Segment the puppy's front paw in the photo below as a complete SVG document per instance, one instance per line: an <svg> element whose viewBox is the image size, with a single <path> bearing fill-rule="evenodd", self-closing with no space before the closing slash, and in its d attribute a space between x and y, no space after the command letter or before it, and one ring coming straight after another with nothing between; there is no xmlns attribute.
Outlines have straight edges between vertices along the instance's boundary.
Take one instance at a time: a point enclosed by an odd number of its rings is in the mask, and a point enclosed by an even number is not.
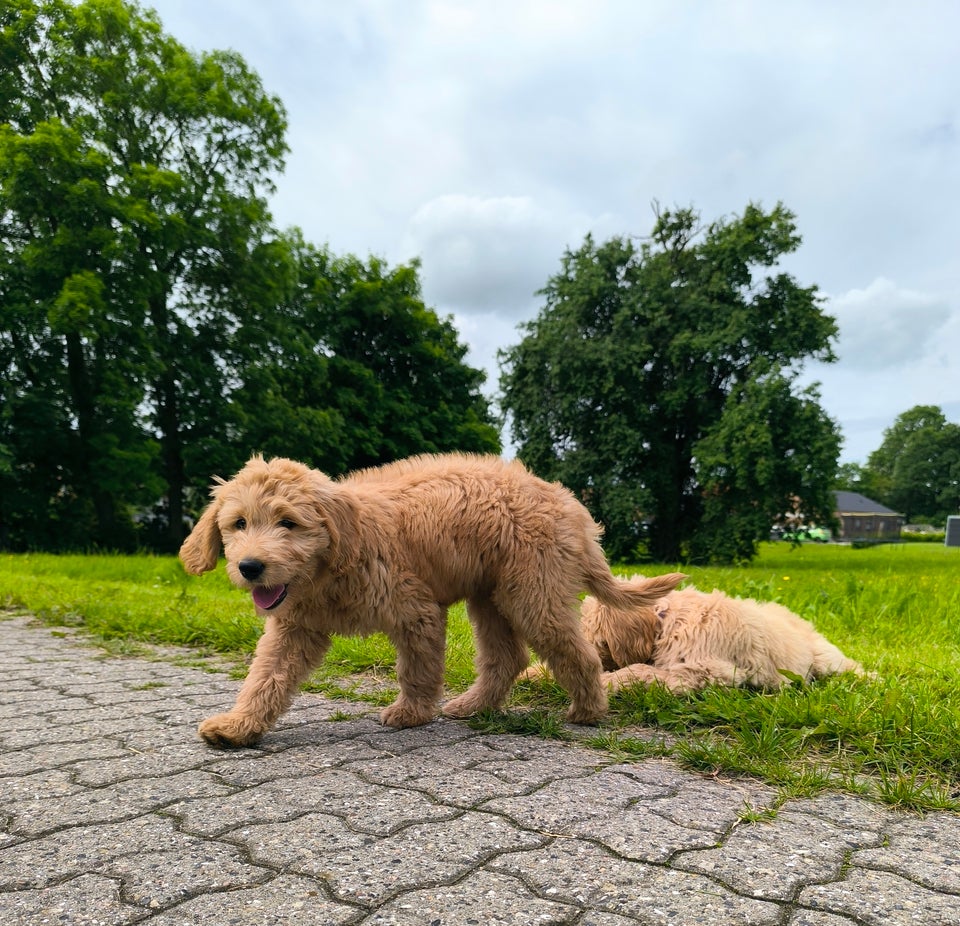
<svg viewBox="0 0 960 926"><path fill-rule="evenodd" d="M581 725L595 725L600 722L607 712L608 705L605 697L600 701L572 703L567 712L566 718L569 723Z"/></svg>
<svg viewBox="0 0 960 926"><path fill-rule="evenodd" d="M381 722L385 725L397 728L406 728L424 725L434 719L435 711L431 706L416 705L401 698L382 710L380 714Z"/></svg>
<svg viewBox="0 0 960 926"><path fill-rule="evenodd" d="M253 723L249 716L232 713L223 713L206 719L198 726L198 734L210 745L217 748L235 748L255 745L262 737L263 731Z"/></svg>

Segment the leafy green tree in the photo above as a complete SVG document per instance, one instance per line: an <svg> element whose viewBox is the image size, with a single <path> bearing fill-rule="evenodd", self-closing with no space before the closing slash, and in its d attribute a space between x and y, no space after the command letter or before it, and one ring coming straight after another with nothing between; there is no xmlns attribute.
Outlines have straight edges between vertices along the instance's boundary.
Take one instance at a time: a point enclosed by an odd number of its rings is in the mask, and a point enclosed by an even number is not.
<svg viewBox="0 0 960 926"><path fill-rule="evenodd" d="M882 445L868 457L866 470L879 490L879 500L904 514L907 522L925 520L943 524L948 515L957 514L960 509L960 425L948 422L939 406L916 406L898 416L891 428L885 430Z"/></svg>
<svg viewBox="0 0 960 926"><path fill-rule="evenodd" d="M19 449L45 473L38 496L93 499L93 542L115 546L124 515L119 502L163 490L168 498L167 544L175 547L181 537L186 440L202 431L210 444L222 418L208 413L222 395L230 355L243 353L238 337L257 339L257 327L245 323L262 293L255 268L270 230L264 196L272 189L270 173L283 165L285 117L279 101L265 93L257 77L234 52L192 53L163 32L155 14L123 0L3 0L0 17L0 258L11 274L3 295L4 414L10 422L28 405L41 404L62 437L56 459L39 457L40 446Z"/></svg>
<svg viewBox="0 0 960 926"><path fill-rule="evenodd" d="M834 523L834 497L831 490L839 447L837 428L825 415L819 403L819 394L814 386L795 392L791 378L774 369L769 375L761 374L733 387L718 422L696 446L695 472L703 493L702 525L690 542L690 557L697 561L709 561L717 550L724 551L724 558L746 561L755 556L757 540L767 538L771 526L788 513L802 512L804 520L827 527Z"/></svg>
<svg viewBox="0 0 960 926"><path fill-rule="evenodd" d="M802 287L788 274L774 271L780 258L800 246L793 215L779 203L770 213L750 204L741 216L704 226L693 209L658 212L651 237L640 244L618 237L598 246L589 235L581 248L564 254L560 270L542 290L547 303L518 345L501 354L503 400L520 456L544 476L564 482L581 496L604 527L608 551L617 558L632 558L640 547L659 561L749 559L774 522L799 505L809 520L830 521L833 505L829 491L841 445L837 426L819 407L815 389L799 390L795 383L805 359L834 360L835 321L824 313L815 287Z"/></svg>
<svg viewBox="0 0 960 926"><path fill-rule="evenodd" d="M465 364L466 347L459 343L454 327L422 303L417 264L390 268L374 257L365 263L353 256L339 258L305 243L296 232L288 235L288 294L259 321L269 338L263 356L252 357L238 373L243 383L234 396L233 406L242 444L269 453L295 456L332 474L381 463L417 453L452 450L500 452L499 437L480 389L485 374Z"/></svg>

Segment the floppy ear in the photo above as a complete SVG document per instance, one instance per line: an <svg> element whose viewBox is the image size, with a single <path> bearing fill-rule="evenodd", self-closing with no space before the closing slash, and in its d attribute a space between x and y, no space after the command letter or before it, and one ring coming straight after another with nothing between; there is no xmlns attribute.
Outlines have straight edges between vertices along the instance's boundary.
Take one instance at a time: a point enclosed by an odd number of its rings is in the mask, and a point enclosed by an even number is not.
<svg viewBox="0 0 960 926"><path fill-rule="evenodd" d="M612 660L621 668L635 664L648 662L653 658L655 647L660 630L659 618L651 607L633 611L620 611L612 612L606 626L606 639Z"/></svg>
<svg viewBox="0 0 960 926"><path fill-rule="evenodd" d="M356 565L360 555L360 522L359 503L342 483L334 482L322 473L314 472L314 497L316 507L320 514L330 538L329 568L335 573L343 573Z"/></svg>
<svg viewBox="0 0 960 926"><path fill-rule="evenodd" d="M195 576L212 570L216 567L222 544L222 539L217 522L221 503L215 499L205 511L181 546L179 555L187 572Z"/></svg>
<svg viewBox="0 0 960 926"><path fill-rule="evenodd" d="M654 608L657 601L675 589L687 576L681 573L669 573L660 576L648 577L634 575L627 583L633 588L639 588L648 598L647 605L639 608L623 609L604 608L604 634L611 658L621 668L635 664L648 662L653 659L656 645L661 629L661 622Z"/></svg>
<svg viewBox="0 0 960 926"><path fill-rule="evenodd" d="M605 672L639 663L645 663L652 659L658 635L660 631L659 620L652 608L629 609L613 608L589 596L582 602L581 611L584 634L599 652Z"/></svg>

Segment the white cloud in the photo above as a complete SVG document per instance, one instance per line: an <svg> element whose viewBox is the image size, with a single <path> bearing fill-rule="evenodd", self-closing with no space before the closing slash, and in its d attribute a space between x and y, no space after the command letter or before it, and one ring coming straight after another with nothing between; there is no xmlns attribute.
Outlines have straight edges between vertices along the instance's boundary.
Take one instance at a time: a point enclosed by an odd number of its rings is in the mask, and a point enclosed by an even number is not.
<svg viewBox="0 0 960 926"><path fill-rule="evenodd" d="M404 237L404 250L422 257L426 301L466 316L476 313L516 320L528 319L542 299L535 295L558 269L565 247L577 247L591 225L603 224L603 218L594 223L586 216L553 211L537 204L531 197L483 197L458 194L440 196L424 204L411 218Z"/></svg>
<svg viewBox="0 0 960 926"><path fill-rule="evenodd" d="M949 420L960 421L960 304L937 295L902 288L892 281L881 277L861 289L855 289L830 300L827 311L837 317L841 331L837 351L840 360L833 365L814 364L805 372L804 381L819 380L823 407L840 422L844 438L843 462L863 462L882 443L883 431L891 426L900 414L918 405L939 405Z"/></svg>
<svg viewBox="0 0 960 926"><path fill-rule="evenodd" d="M936 343L938 334L950 317L951 310L945 299L939 296L898 287L893 281L880 276L863 289L854 289L829 300L828 311L837 318L840 330L838 354L845 367L857 370L881 368L891 375L904 364L922 359L930 347Z"/></svg>

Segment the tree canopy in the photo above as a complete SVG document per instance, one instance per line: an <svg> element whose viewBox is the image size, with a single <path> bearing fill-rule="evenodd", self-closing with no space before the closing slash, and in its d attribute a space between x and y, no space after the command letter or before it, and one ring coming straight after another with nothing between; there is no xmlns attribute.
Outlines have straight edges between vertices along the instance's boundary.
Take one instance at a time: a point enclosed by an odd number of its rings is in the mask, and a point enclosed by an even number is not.
<svg viewBox="0 0 960 926"><path fill-rule="evenodd" d="M542 475L562 481L580 495L605 528L606 547L614 557L632 558L639 549L660 561L749 560L772 525L797 507L820 522L832 519L831 485L841 444L837 426L821 409L816 388L799 389L796 380L806 359L832 360L837 328L814 287L804 287L777 267L779 259L800 246L793 215L780 204L768 212L750 204L740 216L703 225L694 209L658 211L651 236L639 244L619 236L599 245L589 236L578 250L565 252L559 271L544 288L545 305L519 344L501 354L503 399L520 457Z"/></svg>
<svg viewBox="0 0 960 926"><path fill-rule="evenodd" d="M6 0L0 7L0 487L0 544L24 547L129 547L144 542L134 520L162 500L161 532L151 538L159 547L176 548L182 536L186 490L239 463L254 448L323 460L332 469L440 446L495 450L500 446L479 388L483 374L466 366L455 331L420 303L417 266L390 269L378 260L336 259L274 229L266 200L286 152L286 117L281 104L235 52L191 52L164 32L155 14L125 0Z"/></svg>
<svg viewBox="0 0 960 926"><path fill-rule="evenodd" d="M416 453L449 451L500 452L499 434L480 389L486 374L465 364L466 349L449 320L440 318L422 302L417 263L391 268L378 258L337 257L304 242L298 232L286 236L287 290L260 323L265 340L256 347L262 354L245 363L242 383L231 399L242 445L272 453L291 455L333 474L395 460Z"/></svg>
<svg viewBox="0 0 960 926"><path fill-rule="evenodd" d="M957 514L960 509L960 425L948 422L939 406L915 406L897 417L893 425L885 430L881 446L869 456L860 478L861 485L870 487L879 501L904 514L907 522L927 521L939 524L945 523L947 516Z"/></svg>
<svg viewBox="0 0 960 926"><path fill-rule="evenodd" d="M163 32L155 15L121 0L87 0L78 5L60 0L13 0L5 5L0 53L4 76L0 86L0 228L4 267L13 271L4 300L4 320L21 385L9 397L14 413L25 397L57 408L64 451L45 491L90 502L90 542L123 545L130 521L123 509L167 487L172 546L181 530L184 471L181 441L197 395L216 390L211 346L227 339L242 320L247 300L234 283L269 226L264 195L272 189L270 172L283 166L285 115L279 101L265 93L256 75L232 52L193 54Z"/></svg>

